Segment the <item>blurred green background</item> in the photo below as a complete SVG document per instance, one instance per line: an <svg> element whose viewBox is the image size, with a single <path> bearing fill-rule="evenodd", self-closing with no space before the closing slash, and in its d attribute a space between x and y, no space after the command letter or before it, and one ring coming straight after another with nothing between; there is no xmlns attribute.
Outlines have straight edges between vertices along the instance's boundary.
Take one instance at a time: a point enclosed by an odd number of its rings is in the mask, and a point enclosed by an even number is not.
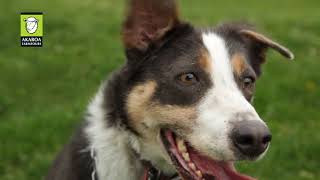
<svg viewBox="0 0 320 180"><path fill-rule="evenodd" d="M120 66L124 60L124 56L119 34L125 4L123 0L56 0L52 1L36 0L13 0L0 2L0 27L1 31L0 50L0 180L33 180L43 178L51 162L64 143L67 142L74 128L80 121L88 101L94 94L102 80L113 70ZM223 21L246 20L257 25L258 29L289 47L296 54L296 61L292 62L286 61L279 55L270 51L268 62L264 67L264 73L258 84L255 105L261 117L266 120L273 133L273 141L268 153L264 159L254 163L245 162L238 164L238 168L242 171L263 180L312 180L320 180L320 121L320 4L320 0L297 0L241 1L185 0L180 2L182 17L196 25L203 26L212 26ZM44 48L20 48L19 25L19 14L23 11L44 11Z"/></svg>

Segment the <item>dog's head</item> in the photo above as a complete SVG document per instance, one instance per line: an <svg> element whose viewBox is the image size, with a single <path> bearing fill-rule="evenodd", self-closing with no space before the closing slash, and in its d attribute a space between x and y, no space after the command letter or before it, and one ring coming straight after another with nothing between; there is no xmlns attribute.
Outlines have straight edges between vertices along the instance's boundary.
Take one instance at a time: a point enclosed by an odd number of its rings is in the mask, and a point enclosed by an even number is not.
<svg viewBox="0 0 320 180"><path fill-rule="evenodd" d="M260 158L266 150L271 139L271 135L265 123L259 116L251 104L255 89L255 82L261 73L261 66L264 62L267 49L272 48L289 59L293 59L293 54L286 48L254 30L251 26L240 24L226 24L210 29L198 29L180 20L178 14L175 0L131 0L126 21L123 26L122 38L126 49L127 63L126 67L131 72L129 92L125 100L125 107L129 125L136 133L139 139L138 153L145 159L164 172L171 173L174 165L182 177L195 179L215 177L219 179L247 179L233 170L231 162L239 160L254 160Z"/></svg>

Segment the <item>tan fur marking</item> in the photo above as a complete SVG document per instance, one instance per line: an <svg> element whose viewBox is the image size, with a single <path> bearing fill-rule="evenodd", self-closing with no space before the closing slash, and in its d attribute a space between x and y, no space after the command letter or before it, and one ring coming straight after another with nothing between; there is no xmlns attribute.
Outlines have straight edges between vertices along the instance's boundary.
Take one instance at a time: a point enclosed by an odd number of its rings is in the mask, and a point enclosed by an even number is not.
<svg viewBox="0 0 320 180"><path fill-rule="evenodd" d="M188 129L195 123L193 121L195 120L197 116L196 112L195 107L184 107L173 105L162 105L158 103L154 103L154 104L150 106L150 111L147 113L151 116L149 117L154 117L159 121L162 123Z"/></svg>
<svg viewBox="0 0 320 180"><path fill-rule="evenodd" d="M199 61L200 67L204 69L207 73L210 73L211 71L211 62L210 57L207 51L208 50L201 50L201 55L200 53Z"/></svg>
<svg viewBox="0 0 320 180"><path fill-rule="evenodd" d="M243 72L244 71L246 70L248 65L243 55L238 53L236 53L236 54L232 56L231 63L232 61L232 66L234 70L237 75L241 75Z"/></svg>
<svg viewBox="0 0 320 180"><path fill-rule="evenodd" d="M190 107L185 107L174 105L163 105L155 101L150 101L156 89L157 85L155 81L149 81L145 83L138 85L132 89L128 96L126 105L128 113L130 120L129 124L143 136L145 135L148 136L152 132L146 132L156 130L164 125L170 127L174 127L178 129L184 129L185 133L192 128L195 122L194 121L197 116L196 108L192 106Z"/></svg>
<svg viewBox="0 0 320 180"><path fill-rule="evenodd" d="M149 103L150 98L152 97L155 91L157 85L156 82L152 81L151 81L146 82L146 83L138 85L132 89L128 96L127 101L127 110L130 117L132 121L137 121L141 119L145 116L147 107Z"/></svg>

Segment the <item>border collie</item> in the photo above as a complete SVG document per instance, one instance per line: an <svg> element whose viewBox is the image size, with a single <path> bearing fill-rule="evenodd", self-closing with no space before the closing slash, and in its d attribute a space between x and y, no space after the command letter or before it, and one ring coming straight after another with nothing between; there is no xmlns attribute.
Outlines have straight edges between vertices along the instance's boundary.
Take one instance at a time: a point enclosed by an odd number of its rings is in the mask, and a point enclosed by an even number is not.
<svg viewBox="0 0 320 180"><path fill-rule="evenodd" d="M103 83L88 107L84 122L65 146L52 165L46 178L48 180L152 180L163 179L208 180L252 180L253 178L239 173L234 169L233 162L243 160L256 160L262 157L268 148L271 140L271 134L266 124L257 113L251 103L254 95L256 81L261 74L261 65L266 61L266 51L271 48L290 60L294 58L293 54L288 49L255 30L251 25L239 23L223 24L213 28L202 29L196 28L179 18L175 0L130 0L126 18L122 31L122 39L125 49L126 63L107 80Z"/></svg>

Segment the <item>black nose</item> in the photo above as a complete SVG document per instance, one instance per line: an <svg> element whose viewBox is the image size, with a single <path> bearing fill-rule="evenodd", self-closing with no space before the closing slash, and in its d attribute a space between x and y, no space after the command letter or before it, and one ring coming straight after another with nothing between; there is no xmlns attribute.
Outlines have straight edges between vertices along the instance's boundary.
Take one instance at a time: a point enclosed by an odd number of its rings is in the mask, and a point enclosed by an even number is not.
<svg viewBox="0 0 320 180"><path fill-rule="evenodd" d="M256 157L263 153L266 149L272 137L270 132L267 126L263 123L259 121L242 121L238 123L236 123L231 135L232 140L236 148L243 154L250 157Z"/></svg>

